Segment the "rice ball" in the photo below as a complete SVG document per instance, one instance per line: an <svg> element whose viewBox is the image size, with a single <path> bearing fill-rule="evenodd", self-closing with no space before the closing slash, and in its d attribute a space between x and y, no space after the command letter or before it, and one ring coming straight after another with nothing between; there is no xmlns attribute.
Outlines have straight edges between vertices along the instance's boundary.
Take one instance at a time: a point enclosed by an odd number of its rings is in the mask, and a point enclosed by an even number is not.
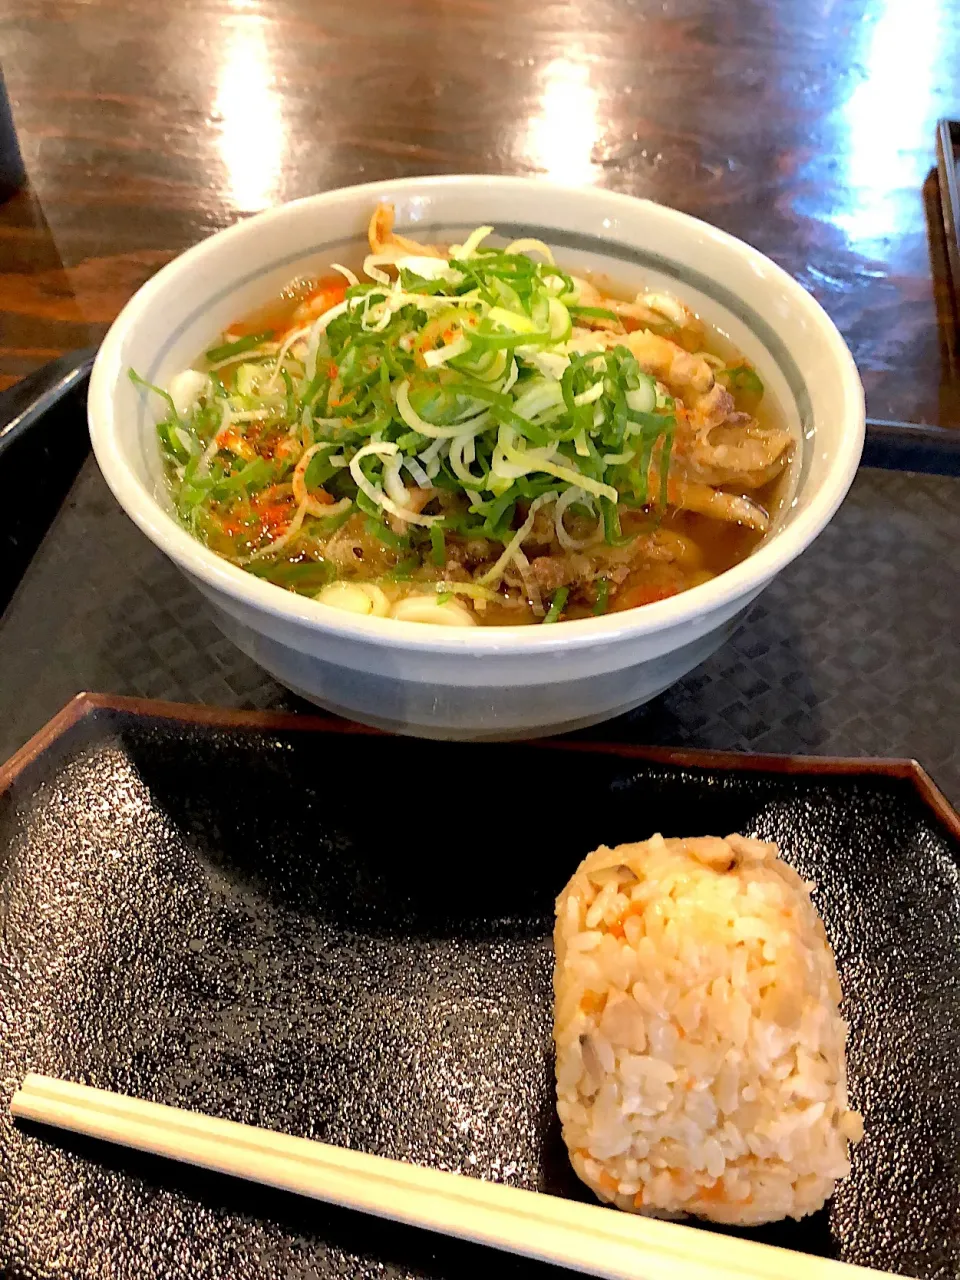
<svg viewBox="0 0 960 1280"><path fill-rule="evenodd" d="M849 1170L849 1144L863 1136L860 1116L848 1108L845 1060L846 1026L839 1012L841 993L835 961L807 885L778 855L777 845L737 836L667 839L657 835L645 842L598 849L585 859L557 900L555 935L555 1029L558 1112L573 1168L600 1199L626 1210L669 1217L693 1215L723 1223L754 1224L810 1214L820 1208Z"/></svg>

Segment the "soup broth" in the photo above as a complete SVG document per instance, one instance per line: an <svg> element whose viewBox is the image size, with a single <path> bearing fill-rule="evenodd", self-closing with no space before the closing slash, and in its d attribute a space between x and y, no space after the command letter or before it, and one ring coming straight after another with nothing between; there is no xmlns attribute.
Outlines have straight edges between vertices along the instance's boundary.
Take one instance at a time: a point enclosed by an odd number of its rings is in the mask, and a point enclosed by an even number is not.
<svg viewBox="0 0 960 1280"><path fill-rule="evenodd" d="M253 574L337 609L453 626L549 624L647 605L695 587L743 560L766 534L787 494L795 442L751 365L675 298L651 292L628 298L604 280L571 277L537 241L486 249L484 228L458 247L420 245L392 233L392 211L380 206L372 218L363 278L338 265L327 276L292 281L279 297L235 324L163 393L170 411L157 427L167 475L179 517L210 549Z"/></svg>

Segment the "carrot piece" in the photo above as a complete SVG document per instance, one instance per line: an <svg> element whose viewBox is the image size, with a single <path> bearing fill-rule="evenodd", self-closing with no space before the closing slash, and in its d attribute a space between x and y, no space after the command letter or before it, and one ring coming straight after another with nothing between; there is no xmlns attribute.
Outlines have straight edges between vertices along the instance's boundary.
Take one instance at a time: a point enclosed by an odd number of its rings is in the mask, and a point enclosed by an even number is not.
<svg viewBox="0 0 960 1280"><path fill-rule="evenodd" d="M607 925L607 932L612 935L620 939L624 938L625 934L624 924L629 917L633 915L642 915L644 911L644 903L634 901L630 903L626 908L619 919L611 924Z"/></svg>
<svg viewBox="0 0 960 1280"><path fill-rule="evenodd" d="M600 1013L605 1006L607 998L606 993L596 993L590 990L586 990L581 998L580 1004L585 1013Z"/></svg>
<svg viewBox="0 0 960 1280"><path fill-rule="evenodd" d="M727 1200L726 1190L722 1178L710 1186L699 1184L697 1199L702 1202L711 1203L719 1203Z"/></svg>
<svg viewBox="0 0 960 1280"><path fill-rule="evenodd" d="M317 304L315 308L317 315L344 301L348 284L344 277L326 277L319 281L317 287L310 291L302 301L308 304Z"/></svg>
<svg viewBox="0 0 960 1280"><path fill-rule="evenodd" d="M676 586L639 584L616 595L613 606L615 611L625 610L642 606L646 604L665 599L679 593L680 588Z"/></svg>

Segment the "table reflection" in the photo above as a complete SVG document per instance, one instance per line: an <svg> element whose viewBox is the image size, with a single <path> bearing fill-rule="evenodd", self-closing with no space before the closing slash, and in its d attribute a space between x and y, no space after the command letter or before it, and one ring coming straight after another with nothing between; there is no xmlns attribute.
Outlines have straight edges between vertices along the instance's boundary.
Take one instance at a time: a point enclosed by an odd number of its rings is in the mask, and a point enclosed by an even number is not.
<svg viewBox="0 0 960 1280"><path fill-rule="evenodd" d="M212 120L219 125L218 151L223 165L230 199L238 211L252 213L262 211L276 202L287 151L287 137L281 96L278 90L267 39L267 22L259 16L237 16L225 24L213 103Z"/></svg>
<svg viewBox="0 0 960 1280"><path fill-rule="evenodd" d="M601 184L693 213L757 245L811 289L840 326L864 374L873 417L960 424L960 379L941 361L934 290L953 305L948 282L932 270L921 185L934 162L933 127L937 116L960 116L960 11L946 0L729 0L637 0L627 5L598 0L565 6L520 0L462 5L414 0L391 6L364 0L191 0L189 6L95 0L66 6L55 23L42 18L43 0L12 4L0 34L0 53L31 182L69 279L53 278L46 237L0 217L0 328L0 383L28 371L52 352L91 340L76 318L106 320L163 260L240 217L319 190L411 174L490 171L535 174L573 185Z"/></svg>
<svg viewBox="0 0 960 1280"><path fill-rule="evenodd" d="M574 185L593 184L600 169L591 158L598 138L598 95L591 82L590 62L558 57L549 62L544 69L538 107L526 127L520 147L531 166L554 180Z"/></svg>
<svg viewBox="0 0 960 1280"><path fill-rule="evenodd" d="M938 111L939 64L944 54L943 0L883 0L875 15L864 23L862 63L863 75L841 109L844 128L840 140L851 198L848 208L836 216L834 222L862 252L866 252L898 231L903 217L900 205L903 190L919 190L931 162L929 147Z"/></svg>

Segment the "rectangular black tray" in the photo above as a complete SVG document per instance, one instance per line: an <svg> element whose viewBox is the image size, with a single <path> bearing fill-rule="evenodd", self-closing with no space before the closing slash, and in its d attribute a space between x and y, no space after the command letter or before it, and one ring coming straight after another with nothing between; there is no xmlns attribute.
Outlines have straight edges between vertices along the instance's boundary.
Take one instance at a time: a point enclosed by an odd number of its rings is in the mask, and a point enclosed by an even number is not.
<svg viewBox="0 0 960 1280"><path fill-rule="evenodd" d="M85 418L87 384L94 352L86 349L55 360L0 394L0 610L2 614L40 542L72 484L89 449Z"/></svg>
<svg viewBox="0 0 960 1280"><path fill-rule="evenodd" d="M863 466L846 501L822 535L752 606L738 634L709 660L647 706L584 735L671 745L772 752L916 756L954 799L960 799L960 665L957 661L956 559L960 525L960 432L873 422L864 459L883 467ZM219 635L199 596L165 557L140 534L109 493L92 459L83 468L0 622L0 758L17 748L77 692L86 689L237 707L309 709ZM50 447L48 436L82 445L87 435L81 408L61 402L63 413L34 411L65 375L61 366L46 369L27 395L0 394L0 485L7 494L31 493L30 474L21 474L3 445L6 421L26 448ZM75 357L81 388L86 353Z"/></svg>
<svg viewBox="0 0 960 1280"><path fill-rule="evenodd" d="M414 1278L547 1274L549 1268L32 1126L14 1127L6 1110L12 1090L31 1069L298 1135L566 1196L590 1198L570 1172L555 1119L550 1038L553 898L589 848L650 835L740 831L777 839L787 859L818 886L816 901L835 949L847 999L853 1103L864 1111L867 1134L831 1206L811 1218L747 1233L768 1242L933 1279L956 1275L960 1255L960 824L927 777L911 762L787 760L580 743L474 747L400 741L333 722L89 698L77 701L0 776L0 1273L9 1280L349 1277Z"/></svg>

